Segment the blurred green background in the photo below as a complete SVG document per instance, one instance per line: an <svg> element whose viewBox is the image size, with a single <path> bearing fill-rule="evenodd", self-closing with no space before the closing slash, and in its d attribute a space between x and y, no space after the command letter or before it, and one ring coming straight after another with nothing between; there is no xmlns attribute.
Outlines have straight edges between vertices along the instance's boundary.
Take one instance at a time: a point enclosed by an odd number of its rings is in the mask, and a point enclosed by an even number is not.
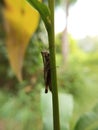
<svg viewBox="0 0 98 130"><path fill-rule="evenodd" d="M56 35L56 50L57 72L57 77L59 93L60 111L60 116L61 130L98 130L98 75L98 36L86 36L82 38L74 38L68 31L67 23L65 25L65 29L61 32ZM43 50L48 49L48 44L46 31L43 24L41 20L39 27L34 35L31 39L26 53L24 62L23 73L24 81L20 84L16 78L10 67L7 55L3 33L2 25L2 21L0 18L0 130L53 130L52 117L52 110L51 93L45 94L44 91L43 67L41 52ZM60 7L64 8L63 4L65 1L65 8L66 20L68 17L68 12L71 5L79 0L69 0L68 4L66 0L59 1L58 0L55 7Z"/></svg>

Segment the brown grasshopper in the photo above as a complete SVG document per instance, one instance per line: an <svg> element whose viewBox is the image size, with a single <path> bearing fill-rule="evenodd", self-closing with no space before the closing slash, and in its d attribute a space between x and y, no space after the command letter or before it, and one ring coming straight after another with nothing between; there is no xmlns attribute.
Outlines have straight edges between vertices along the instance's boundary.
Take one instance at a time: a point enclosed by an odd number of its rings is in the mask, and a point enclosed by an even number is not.
<svg viewBox="0 0 98 130"><path fill-rule="evenodd" d="M41 53L42 55L44 67L44 74L45 88L45 93L48 93L48 87L50 91L52 91L51 82L51 74L50 61L50 55L48 51L42 51Z"/></svg>

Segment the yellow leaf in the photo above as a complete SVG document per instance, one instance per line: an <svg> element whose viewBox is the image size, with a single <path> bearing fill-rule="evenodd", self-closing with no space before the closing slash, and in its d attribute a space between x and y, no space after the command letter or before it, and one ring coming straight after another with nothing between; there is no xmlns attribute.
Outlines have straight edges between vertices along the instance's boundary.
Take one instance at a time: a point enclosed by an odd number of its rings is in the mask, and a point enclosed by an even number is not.
<svg viewBox="0 0 98 130"><path fill-rule="evenodd" d="M39 13L32 7L31 6L26 0L5 0L6 6L4 9L4 10L5 24L6 32L7 34L6 43L8 54L9 60L12 68L14 72L19 80L20 81L22 81L22 70L24 55L30 39L33 34L35 31L38 25L39 21Z"/></svg>

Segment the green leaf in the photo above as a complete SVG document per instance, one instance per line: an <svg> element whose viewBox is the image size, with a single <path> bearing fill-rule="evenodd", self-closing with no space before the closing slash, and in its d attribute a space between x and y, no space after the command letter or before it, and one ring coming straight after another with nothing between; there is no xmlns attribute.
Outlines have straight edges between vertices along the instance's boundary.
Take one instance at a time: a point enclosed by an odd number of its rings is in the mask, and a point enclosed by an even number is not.
<svg viewBox="0 0 98 130"><path fill-rule="evenodd" d="M41 17L43 20L47 30L50 28L51 24L51 17L49 8L44 4L37 0L27 0L39 13L41 16Z"/></svg>
<svg viewBox="0 0 98 130"><path fill-rule="evenodd" d="M67 94L65 94L59 93L59 103L60 109L59 107L60 111L60 118L61 130L70 130L69 125L70 120L72 116L73 110L73 97L71 95ZM45 94L42 90L41 95L41 105L42 111L43 125L44 123L43 127L44 126L43 130L53 130L53 121L52 116L53 118L52 111L52 97L51 93Z"/></svg>
<svg viewBox="0 0 98 130"><path fill-rule="evenodd" d="M98 130L98 103L91 112L87 112L83 115L81 116L77 122L74 130Z"/></svg>

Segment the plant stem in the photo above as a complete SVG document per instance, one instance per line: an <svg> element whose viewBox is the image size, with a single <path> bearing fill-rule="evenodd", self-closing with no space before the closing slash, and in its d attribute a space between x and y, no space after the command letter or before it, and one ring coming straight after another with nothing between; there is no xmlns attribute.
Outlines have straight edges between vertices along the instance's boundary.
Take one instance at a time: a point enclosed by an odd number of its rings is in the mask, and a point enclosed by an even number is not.
<svg viewBox="0 0 98 130"><path fill-rule="evenodd" d="M48 2L51 14L51 22L52 22L51 26L48 31L49 45L50 57L51 71L51 78L52 92L52 96L53 110L53 120L54 130L60 130L59 115L59 110L58 95L57 80L56 68L56 64L55 51L55 40L54 25L54 0L48 0Z"/></svg>

